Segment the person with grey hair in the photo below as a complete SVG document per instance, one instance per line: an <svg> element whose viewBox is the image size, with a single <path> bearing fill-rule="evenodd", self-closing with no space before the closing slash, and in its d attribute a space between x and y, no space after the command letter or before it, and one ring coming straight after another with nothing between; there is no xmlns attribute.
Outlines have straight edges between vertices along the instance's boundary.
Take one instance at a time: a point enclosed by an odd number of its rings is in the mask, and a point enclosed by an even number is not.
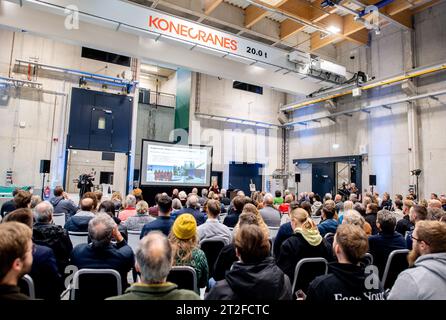
<svg viewBox="0 0 446 320"><path fill-rule="evenodd" d="M125 203L125 209L119 213L119 218L122 222L126 221L129 217L137 215L136 214L136 202L137 204L136 198L134 195L130 194L126 196Z"/></svg>
<svg viewBox="0 0 446 320"><path fill-rule="evenodd" d="M172 248L170 243L165 235L158 231L152 231L140 240L136 253L136 260L135 267L136 271L140 273L140 281L134 284L122 295L106 299L109 300L200 300L200 297L194 292L189 290L179 289L177 285L167 282L167 277L172 267Z"/></svg>
<svg viewBox="0 0 446 320"><path fill-rule="evenodd" d="M198 194L198 188L194 187L191 192L192 193L196 194L197 196Z"/></svg>
<svg viewBox="0 0 446 320"><path fill-rule="evenodd" d="M79 244L73 250L71 256L71 264L75 266L79 269L87 268L96 269L112 269L118 271L121 276L121 281L124 289L128 287L127 276L134 264L134 256L133 251L127 244L125 240L119 231L117 225L111 217L105 213L99 213L89 222L88 231L91 242L90 244ZM112 243L113 237L117 243Z"/></svg>
<svg viewBox="0 0 446 320"><path fill-rule="evenodd" d="M209 193L208 189L203 188L201 191L201 195L203 195L198 199L200 206L203 206L208 199L208 191Z"/></svg>
<svg viewBox="0 0 446 320"><path fill-rule="evenodd" d="M374 258L374 264L378 267L380 278L382 277L388 257L393 250L406 249L406 243L404 238L402 235L395 231L396 225L396 218L394 214L388 210L385 209L378 212L376 223L379 233L369 237L369 251Z"/></svg>
<svg viewBox="0 0 446 320"><path fill-rule="evenodd" d="M172 208L174 213L182 209L183 209L183 207L180 200L178 198L174 198L173 200L172 198Z"/></svg>
<svg viewBox="0 0 446 320"><path fill-rule="evenodd" d="M33 227L33 239L36 244L48 247L53 250L58 268L60 274L64 274L66 266L69 266L69 260L73 247L67 231L62 227L53 223L53 207L51 203L47 201L39 203L35 208L34 212L36 221Z"/></svg>
<svg viewBox="0 0 446 320"><path fill-rule="evenodd" d="M181 209L176 212L172 213L172 219L174 220L179 216L185 213L188 213L194 216L198 226L202 224L206 221L206 216L200 210L199 200L197 195L193 194L191 194L188 198L186 204L186 208ZM202 189L206 191L208 190L204 189Z"/></svg>
<svg viewBox="0 0 446 320"><path fill-rule="evenodd" d="M264 207L259 211L265 223L268 227L280 227L281 220L281 216L279 211L275 208L273 204L274 202L274 198L272 194L269 193L264 196L264 202L263 200Z"/></svg>
<svg viewBox="0 0 446 320"><path fill-rule="evenodd" d="M332 196L331 193L326 193L324 196L324 200L323 198L324 203L329 200L332 200Z"/></svg>

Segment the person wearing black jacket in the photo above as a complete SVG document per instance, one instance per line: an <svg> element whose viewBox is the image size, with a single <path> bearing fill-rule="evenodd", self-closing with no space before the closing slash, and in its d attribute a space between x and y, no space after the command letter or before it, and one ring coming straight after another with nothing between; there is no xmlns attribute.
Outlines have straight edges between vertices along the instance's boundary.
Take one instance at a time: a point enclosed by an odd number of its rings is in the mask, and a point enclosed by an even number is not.
<svg viewBox="0 0 446 320"><path fill-rule="evenodd" d="M33 227L33 241L37 244L51 248L53 250L57 263L58 269L60 274L64 274L66 266L69 266L69 258L73 247L67 231L60 226L53 224L53 208L51 203L45 201L38 204L35 208L35 214L36 222Z"/></svg>
<svg viewBox="0 0 446 320"><path fill-rule="evenodd" d="M281 247L279 257L277 257L277 264L285 274L287 274L290 279L294 279L295 267L300 260L305 258L322 257L329 261L333 260L333 254L330 245L323 239L314 223L305 210L299 208L293 211L293 217L295 224L294 234L283 243ZM304 289L307 284L301 283L299 289ZM302 279L306 278L304 275Z"/></svg>
<svg viewBox="0 0 446 320"><path fill-rule="evenodd" d="M393 213L387 210L382 210L378 212L377 219L377 226L379 230L379 233L368 238L369 246L369 251L373 257L374 265L378 267L380 278L383 276L384 270L389 256L392 251L406 248L406 243L404 238L402 235L395 231L396 219Z"/></svg>
<svg viewBox="0 0 446 320"><path fill-rule="evenodd" d="M227 227L234 228L236 225L239 219L239 217L243 210L243 208L246 202L244 196L238 196L233 199L233 205L234 207L232 211L229 211L228 215L225 218L223 222Z"/></svg>
<svg viewBox="0 0 446 320"><path fill-rule="evenodd" d="M34 282L36 298L47 300L59 300L64 287L62 276L59 272L54 253L51 248L33 243L33 261L31 270L29 274ZM21 208L10 213L5 217L4 222L16 221L25 224L32 230L33 224L33 214L31 210L27 208Z"/></svg>
<svg viewBox="0 0 446 320"><path fill-rule="evenodd" d="M92 241L90 244L78 244L73 250L71 256L71 264L80 269L84 268L101 269L112 269L118 271L121 276L122 286L123 290L128 287L127 276L128 273L134 265L134 255L133 250L129 247L119 231L117 225L109 215L105 213L98 213L89 223L88 227L89 235ZM116 244L111 243L112 238L116 239Z"/></svg>
<svg viewBox="0 0 446 320"><path fill-rule="evenodd" d="M218 256L214 265L214 272L213 277L215 281L224 280L226 275L229 271L234 263L239 260L236 253L235 245L236 244L232 243L222 248ZM240 215L239 222L239 229L244 225L249 225L253 224L259 226L259 217L253 213L249 212L245 212Z"/></svg>
<svg viewBox="0 0 446 320"><path fill-rule="evenodd" d="M365 220L369 223L372 228L372 234L374 235L378 233L378 229L376 225L377 215L379 208L375 203L371 203L367 205L366 212Z"/></svg>
<svg viewBox="0 0 446 320"><path fill-rule="evenodd" d="M339 262L329 263L329 273L315 278L310 284L306 294L306 301L325 303L323 302L346 300L384 300L385 296L384 291L380 285L378 276L373 274L366 274L364 267L360 265L360 260L364 256L368 249L368 245L367 236L364 230L358 226L350 224L343 224L338 227L334 240L333 249Z"/></svg>
<svg viewBox="0 0 446 320"><path fill-rule="evenodd" d="M16 210L16 206L13 198L3 204L0 212L2 217L3 217L8 213L13 211ZM19 188L15 188L12 193L12 196L15 197L19 191L20 190Z"/></svg>
<svg viewBox="0 0 446 320"><path fill-rule="evenodd" d="M400 220L397 223L396 228L396 232L400 233L403 237L406 235L406 232L411 230L414 228L414 224L410 221L410 209L414 206L414 202L411 200L407 200L407 199L403 201L403 211L404 217Z"/></svg>
<svg viewBox="0 0 446 320"><path fill-rule="evenodd" d="M220 281L213 287L205 298L207 300L292 300L290 279L277 267L274 260L270 255L270 244L268 239L259 226L253 225L243 225L236 234L235 241L236 253L240 260L240 262L235 263L232 268L225 277L225 280Z"/></svg>

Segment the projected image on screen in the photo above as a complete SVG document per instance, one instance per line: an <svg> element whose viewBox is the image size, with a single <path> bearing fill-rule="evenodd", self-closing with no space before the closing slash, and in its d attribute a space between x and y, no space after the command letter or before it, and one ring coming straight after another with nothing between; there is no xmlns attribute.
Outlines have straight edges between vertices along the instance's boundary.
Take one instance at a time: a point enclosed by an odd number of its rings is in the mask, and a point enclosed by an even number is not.
<svg viewBox="0 0 446 320"><path fill-rule="evenodd" d="M182 185L189 186L209 186L211 162L211 147L186 146L163 143L151 141L143 141L141 179L141 184L146 185L169 185L178 186Z"/></svg>

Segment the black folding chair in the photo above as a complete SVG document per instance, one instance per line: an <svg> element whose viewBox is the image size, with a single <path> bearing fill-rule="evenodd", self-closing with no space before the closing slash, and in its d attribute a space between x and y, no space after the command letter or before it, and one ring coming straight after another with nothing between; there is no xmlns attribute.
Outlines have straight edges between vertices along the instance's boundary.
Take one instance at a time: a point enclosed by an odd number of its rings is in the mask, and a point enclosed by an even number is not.
<svg viewBox="0 0 446 320"><path fill-rule="evenodd" d="M367 253L361 258L360 264L361 264L365 267L370 266L368 265L373 265L374 259L372 255L373 254Z"/></svg>
<svg viewBox="0 0 446 320"><path fill-rule="evenodd" d="M71 292L70 293L70 300L89 301L94 301L103 300L109 297L120 295L122 294L122 288L121 277L118 271L111 269L80 269L74 274Z"/></svg>
<svg viewBox="0 0 446 320"><path fill-rule="evenodd" d="M410 266L408 265L407 256L410 250L406 249L398 249L400 250L395 250L391 252L388 258L381 283L384 289L388 289L392 288L399 274Z"/></svg>
<svg viewBox="0 0 446 320"><path fill-rule="evenodd" d="M189 266L173 266L167 278L167 281L171 282L177 285L179 289L185 289L195 291L198 295L199 293L197 282L197 275L195 269Z"/></svg>
<svg viewBox="0 0 446 320"><path fill-rule="evenodd" d="M35 299L35 288L33 279L28 275L24 275L18 282L18 286L20 287L21 294L22 293L26 295L31 299Z"/></svg>
<svg viewBox="0 0 446 320"><path fill-rule="evenodd" d="M297 263L294 274L294 279L292 287L292 292L293 294L299 290L306 292L310 283L318 276L328 274L328 263L326 259L321 257L315 258L306 258L302 259Z"/></svg>
<svg viewBox="0 0 446 320"><path fill-rule="evenodd" d="M200 244L201 251L202 250L205 254L207 259L209 270L209 278L213 277L214 271L214 265L217 259L220 252L225 245L224 241L222 240L203 240Z"/></svg>

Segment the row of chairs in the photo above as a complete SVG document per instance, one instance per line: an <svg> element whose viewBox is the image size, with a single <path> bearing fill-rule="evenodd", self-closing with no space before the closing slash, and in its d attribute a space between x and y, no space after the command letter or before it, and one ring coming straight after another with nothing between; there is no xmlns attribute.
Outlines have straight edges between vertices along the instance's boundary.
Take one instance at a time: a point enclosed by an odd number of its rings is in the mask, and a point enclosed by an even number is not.
<svg viewBox="0 0 446 320"><path fill-rule="evenodd" d="M108 297L122 294L121 276L116 270L108 269L81 269L74 274L73 281L70 291L70 300L102 300ZM322 258L306 258L299 261L296 266L292 287L293 294L300 289L306 289L311 281L318 276L328 274L328 263L326 259ZM389 256L381 284L384 289L390 289L393 285L398 275L408 267L407 262L407 255L409 251L406 249L401 250L394 250ZM179 288L192 290L198 293L196 271L192 267L186 266L173 266L167 280L176 284ZM25 275L21 280L19 284L21 290L31 298L35 298L35 290L33 280L29 275ZM373 264L373 258L370 254L366 254L364 261L365 265ZM205 248L217 248L205 245L204 250L209 251Z"/></svg>
<svg viewBox="0 0 446 320"><path fill-rule="evenodd" d="M120 295L123 293L121 278L120 274L116 270L110 269L79 269L74 275L69 291L71 300L89 301L96 300L103 300L109 297ZM199 293L197 286L197 277L196 272L192 267L186 266L173 266L167 280L178 285L178 288L192 290ZM32 299L36 299L34 281L29 275L25 275L19 282L19 286L22 292Z"/></svg>
<svg viewBox="0 0 446 320"><path fill-rule="evenodd" d="M326 259L319 257L321 258L308 258L302 259L296 264L292 288L292 292L294 293L300 289L307 288L311 281L318 276L328 274L328 263ZM403 271L408 268L407 256L410 251L407 249L393 250L388 258L383 276L380 283L385 290L392 288L399 274ZM363 259L363 264L366 266L373 264L373 256L367 252ZM301 278L303 274L306 278Z"/></svg>

